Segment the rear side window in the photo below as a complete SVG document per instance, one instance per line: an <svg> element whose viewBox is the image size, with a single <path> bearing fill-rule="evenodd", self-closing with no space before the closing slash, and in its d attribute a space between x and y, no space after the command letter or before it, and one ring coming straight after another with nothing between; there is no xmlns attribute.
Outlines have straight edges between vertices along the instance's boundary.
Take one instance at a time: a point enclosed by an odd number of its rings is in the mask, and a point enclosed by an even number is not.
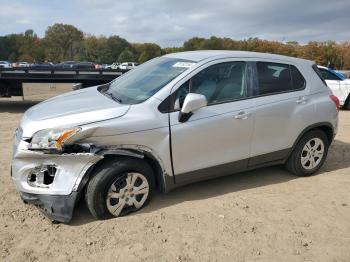
<svg viewBox="0 0 350 262"><path fill-rule="evenodd" d="M303 89L305 86L305 80L304 78L296 67L288 64L275 63L269 62L257 62L258 79L259 89L259 94L263 95L287 92Z"/></svg>
<svg viewBox="0 0 350 262"><path fill-rule="evenodd" d="M290 64L290 69L292 81L292 85L294 90L299 90L304 88L305 86L305 80L301 73L299 71L295 66L291 65Z"/></svg>

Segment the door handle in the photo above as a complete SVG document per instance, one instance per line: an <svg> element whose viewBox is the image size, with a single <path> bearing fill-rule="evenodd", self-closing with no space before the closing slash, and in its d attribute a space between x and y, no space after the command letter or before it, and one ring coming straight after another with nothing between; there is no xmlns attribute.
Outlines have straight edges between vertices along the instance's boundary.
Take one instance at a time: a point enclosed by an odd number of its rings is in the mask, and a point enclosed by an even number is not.
<svg viewBox="0 0 350 262"><path fill-rule="evenodd" d="M303 96L304 97L299 97L296 101L297 104L304 104L309 100L307 98Z"/></svg>
<svg viewBox="0 0 350 262"><path fill-rule="evenodd" d="M244 111L239 112L237 115L234 116L235 119L243 119L241 120L247 119L250 115L251 114Z"/></svg>

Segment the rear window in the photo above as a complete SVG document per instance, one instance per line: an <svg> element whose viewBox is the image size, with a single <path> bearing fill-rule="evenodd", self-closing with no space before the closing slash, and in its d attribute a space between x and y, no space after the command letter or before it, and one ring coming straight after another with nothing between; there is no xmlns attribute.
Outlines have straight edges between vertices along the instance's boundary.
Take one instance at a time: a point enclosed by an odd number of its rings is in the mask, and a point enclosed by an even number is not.
<svg viewBox="0 0 350 262"><path fill-rule="evenodd" d="M324 84L325 85L327 86L327 83L326 83L324 78L323 77L320 71L319 70L319 69L315 63L312 67L313 69L320 79Z"/></svg>
<svg viewBox="0 0 350 262"><path fill-rule="evenodd" d="M259 87L259 94L262 95L278 93L289 92L302 89L305 87L305 79L296 67L288 64L275 63L269 62L257 62L258 79Z"/></svg>

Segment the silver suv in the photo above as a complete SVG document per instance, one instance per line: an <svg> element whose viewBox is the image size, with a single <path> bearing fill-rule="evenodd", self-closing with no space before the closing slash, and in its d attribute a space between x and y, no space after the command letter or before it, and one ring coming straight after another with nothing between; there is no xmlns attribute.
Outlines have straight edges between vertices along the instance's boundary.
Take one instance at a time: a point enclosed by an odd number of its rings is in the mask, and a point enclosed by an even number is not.
<svg viewBox="0 0 350 262"><path fill-rule="evenodd" d="M314 63L300 59L268 54L228 51L198 51L171 54L151 60L105 85L75 91L50 99L31 108L25 113L16 132L12 166L12 178L23 200L39 207L53 220L69 223L78 197L83 196L92 215L99 219L123 215L141 208L147 204L155 190L166 192L176 187L196 181L204 180L260 167L284 163L288 170L298 176L309 176L316 172L325 161L328 149L337 131L339 101L326 85Z"/></svg>

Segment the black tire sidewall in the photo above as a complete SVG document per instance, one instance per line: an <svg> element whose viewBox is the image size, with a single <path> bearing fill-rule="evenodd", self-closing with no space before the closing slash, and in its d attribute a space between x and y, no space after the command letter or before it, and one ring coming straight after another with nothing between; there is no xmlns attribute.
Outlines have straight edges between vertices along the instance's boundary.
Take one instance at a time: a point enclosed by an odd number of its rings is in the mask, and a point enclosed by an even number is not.
<svg viewBox="0 0 350 262"><path fill-rule="evenodd" d="M327 157L329 145L329 143L328 139L326 135L323 131L319 130L312 130L303 136L298 143L293 153L292 160L292 164L294 165L293 170L294 168L294 173L299 176L309 176L313 174L319 170L321 168L325 161ZM302 151L306 143L313 139L313 138L317 138L321 139L324 145L324 154L322 158L320 163L314 168L309 170L304 168L301 163L301 157Z"/></svg>
<svg viewBox="0 0 350 262"><path fill-rule="evenodd" d="M350 110L350 95L348 95L347 99L346 99L344 104L342 108L342 109L349 110Z"/></svg>
<svg viewBox="0 0 350 262"><path fill-rule="evenodd" d="M145 176L149 184L149 192L146 201L140 209L148 204L154 192L155 182L152 168L143 160L139 159L127 158L121 158L107 161L100 165L97 169L93 174L86 188L85 198L88 208L94 217L101 219L105 219L115 217L108 211L106 201L107 193L109 189L112 184L116 179L124 174L132 172L140 173Z"/></svg>

